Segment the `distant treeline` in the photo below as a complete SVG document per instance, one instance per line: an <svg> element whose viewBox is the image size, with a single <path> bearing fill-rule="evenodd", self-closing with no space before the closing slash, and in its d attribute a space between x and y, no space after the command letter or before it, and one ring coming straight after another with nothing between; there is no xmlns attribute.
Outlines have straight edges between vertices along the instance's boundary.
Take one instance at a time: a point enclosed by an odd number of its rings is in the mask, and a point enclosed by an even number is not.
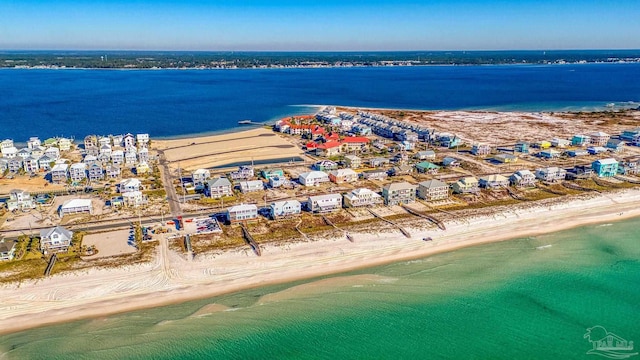
<svg viewBox="0 0 640 360"><path fill-rule="evenodd" d="M75 51L8 51L0 52L0 67L59 67L82 68L227 68L354 66L443 65L534 64L596 62L640 62L640 50L591 50L559 51L418 51L396 52L157 52Z"/></svg>

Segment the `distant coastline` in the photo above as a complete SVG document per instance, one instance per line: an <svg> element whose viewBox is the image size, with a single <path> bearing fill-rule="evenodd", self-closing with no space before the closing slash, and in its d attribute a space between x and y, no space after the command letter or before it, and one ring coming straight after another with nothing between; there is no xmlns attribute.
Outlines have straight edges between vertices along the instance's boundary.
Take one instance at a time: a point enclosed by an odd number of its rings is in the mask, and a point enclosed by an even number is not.
<svg viewBox="0 0 640 360"><path fill-rule="evenodd" d="M640 50L521 50L519 51L418 51L382 52L161 52L145 51L141 52L113 51L0 51L0 68L49 69L149 69L173 69L177 70L192 69L206 70L213 69L289 69L309 68L427 66L526 65L628 63L640 63Z"/></svg>

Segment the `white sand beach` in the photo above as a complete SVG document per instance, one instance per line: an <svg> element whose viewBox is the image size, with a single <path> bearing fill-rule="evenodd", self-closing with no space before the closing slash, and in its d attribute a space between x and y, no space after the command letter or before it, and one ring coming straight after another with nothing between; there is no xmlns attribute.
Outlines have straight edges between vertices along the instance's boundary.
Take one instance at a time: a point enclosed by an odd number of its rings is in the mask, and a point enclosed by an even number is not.
<svg viewBox="0 0 640 360"><path fill-rule="evenodd" d="M349 242L344 237L320 239L314 241L262 246L262 257L255 256L248 247L227 251L220 254L202 254L192 261L170 251L164 239L153 263L109 269L92 269L64 275L56 275L42 280L6 285L0 288L0 333L7 333L53 323L100 316L212 296L264 285L291 281L431 255L473 245L558 231L586 224L615 221L640 215L640 190L633 189L602 194L591 194L533 203L527 201L517 205L495 207L483 212L491 215L470 216L446 222L447 231L431 227L427 230L420 229L425 220L411 220L402 225L412 233L412 238L406 238L397 231L369 233L350 232L356 242ZM432 237L434 241L422 241L423 237Z"/></svg>

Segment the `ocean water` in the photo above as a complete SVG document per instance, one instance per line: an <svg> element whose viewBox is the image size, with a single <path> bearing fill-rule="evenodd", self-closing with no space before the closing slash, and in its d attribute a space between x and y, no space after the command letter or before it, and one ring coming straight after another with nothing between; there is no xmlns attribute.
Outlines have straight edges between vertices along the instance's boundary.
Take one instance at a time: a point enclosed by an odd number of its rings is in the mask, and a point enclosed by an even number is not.
<svg viewBox="0 0 640 360"><path fill-rule="evenodd" d="M514 111L602 110L608 103L640 102L640 82L633 80L640 78L640 64L585 64L569 65L432 66L412 67L292 69L188 70L100 70L0 69L0 138L12 138L18 142L24 142L31 136L49 137L62 136L81 138L90 133L105 134L148 132L155 137L170 137L223 131L236 128L239 120L249 119L259 122L268 122L284 116L314 112L315 108L304 105L323 104L369 107L439 110L479 109Z"/></svg>
<svg viewBox="0 0 640 360"><path fill-rule="evenodd" d="M182 304L40 328L0 337L0 358L17 359L393 359L586 359L600 357L586 354L593 346L583 337L588 328L598 325L630 341L640 342L640 241L637 230L640 218L618 223L588 226L554 234L494 243L319 279L262 288Z"/></svg>

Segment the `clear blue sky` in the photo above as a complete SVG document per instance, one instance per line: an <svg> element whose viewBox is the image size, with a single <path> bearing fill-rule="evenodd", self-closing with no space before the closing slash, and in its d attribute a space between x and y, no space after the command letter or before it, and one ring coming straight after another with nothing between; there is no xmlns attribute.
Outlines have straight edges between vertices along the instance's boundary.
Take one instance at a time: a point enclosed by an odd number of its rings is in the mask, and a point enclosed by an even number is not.
<svg viewBox="0 0 640 360"><path fill-rule="evenodd" d="M0 49L206 50L458 50L507 49L640 49L640 0L436 0L432 1L402 0L342 0L276 0L260 1L240 0L194 1L132 0L128 1L50 0L0 0Z"/></svg>

